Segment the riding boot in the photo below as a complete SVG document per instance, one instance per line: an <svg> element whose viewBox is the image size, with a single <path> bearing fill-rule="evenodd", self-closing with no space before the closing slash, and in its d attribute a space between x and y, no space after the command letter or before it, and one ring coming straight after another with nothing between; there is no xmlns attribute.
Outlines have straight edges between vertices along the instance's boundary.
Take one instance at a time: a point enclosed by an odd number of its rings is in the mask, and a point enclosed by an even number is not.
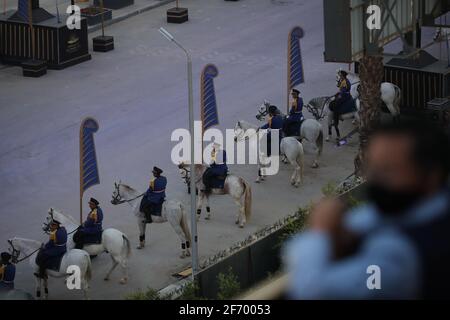
<svg viewBox="0 0 450 320"><path fill-rule="evenodd" d="M149 224L151 224L153 222L152 219L151 214L151 210L152 209L148 208L147 209L145 212L146 223Z"/></svg>
<svg viewBox="0 0 450 320"><path fill-rule="evenodd" d="M39 271L36 273L34 273L35 276L42 279L47 279L46 268L42 266L39 266Z"/></svg>

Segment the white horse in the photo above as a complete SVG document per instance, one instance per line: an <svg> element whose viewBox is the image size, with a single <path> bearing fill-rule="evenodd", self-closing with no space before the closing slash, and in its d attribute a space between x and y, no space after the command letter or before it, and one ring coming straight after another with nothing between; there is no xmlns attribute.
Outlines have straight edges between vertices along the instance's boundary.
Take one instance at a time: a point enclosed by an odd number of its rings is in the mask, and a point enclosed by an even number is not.
<svg viewBox="0 0 450 320"><path fill-rule="evenodd" d="M332 135L332 127L334 126L339 141L340 138L339 123L335 123L334 119L335 117L329 106L335 99L334 95L330 97L321 97L313 99L304 107L314 116L316 120L320 121L327 116L328 134L325 141L329 141ZM380 106L382 109L386 106L387 112L396 120L400 115L400 105L402 94L401 89L397 86L391 83L383 82L380 87L382 103L384 104ZM348 78L352 85L351 90L351 94L355 102L356 107L355 111L339 115L339 121L352 120L355 125L359 125L360 119L359 115L361 103L360 88L360 79L357 74L349 73ZM339 80L339 73L337 73L336 78L337 83Z"/></svg>
<svg viewBox="0 0 450 320"><path fill-rule="evenodd" d="M384 105L392 116L392 117L397 118L400 114L400 104L402 96L402 92L399 87L391 83L387 82L382 82L380 89L381 95L381 99ZM360 108L360 91L361 81L358 75L350 73L348 77L352 85L351 90L351 94L356 103L358 111Z"/></svg>
<svg viewBox="0 0 450 320"><path fill-rule="evenodd" d="M230 195L239 207L239 210L235 222L242 229L251 216L251 211L252 197L251 186L241 177L233 175L227 175L225 180L223 189L212 189L210 194L217 195ZM208 221L211 217L211 210L209 198L211 195L204 192L205 187L202 180L203 175L208 168L208 166L201 164L195 164L195 175L196 179L195 183L198 191L197 212L197 220L200 218L201 212L205 198L206 198L206 208L207 214L205 218ZM180 172L181 178L185 181L190 181L190 172L188 164L181 163L178 167Z"/></svg>
<svg viewBox="0 0 450 320"><path fill-rule="evenodd" d="M296 187L299 187L303 179L304 161L304 151L303 146L299 140L295 137L282 138L280 145L280 154L284 155L289 162L294 167L294 171L290 179L291 184ZM251 138L251 135L256 134L259 127L246 121L238 121L235 127L235 141L243 141ZM258 172L258 179L254 182L259 183L265 180L265 167L260 165ZM260 149L259 151L260 159L263 159L262 163L268 163L265 159L267 156ZM276 157L280 155L272 155Z"/></svg>
<svg viewBox="0 0 450 320"><path fill-rule="evenodd" d="M110 276L119 263L122 269L123 276L120 280L120 284L126 284L128 280L128 260L131 253L130 242L127 236L119 230L113 228L109 228L102 231L101 243L97 244L85 244L82 249L87 252L90 256L95 256L105 252L109 253L112 261L112 267L107 273L104 279L106 281L110 280ZM44 226L44 231L48 231L48 224L54 219L60 222L65 227L69 234L67 244L67 249L73 249L75 246L72 233L77 229L79 225L72 217L61 212L53 208L50 208Z"/></svg>
<svg viewBox="0 0 450 320"><path fill-rule="evenodd" d="M91 262L89 254L83 250L73 249L67 251L62 258L59 269L58 271L48 270L46 272L48 276L56 278L66 278L74 273L67 273L68 267L71 266L77 266L80 271L80 284L84 294L85 299L88 299L89 280L91 279ZM18 263L26 259L28 259L35 273L39 273L39 267L35 262L37 255L43 244L37 241L28 239L16 237L8 240L12 252L13 262ZM49 294L48 285L48 279L44 279L36 277L36 297L40 299L42 290L44 288L44 298L47 299Z"/></svg>
<svg viewBox="0 0 450 320"><path fill-rule="evenodd" d="M152 215L152 219L153 223L162 223L169 222L180 239L182 251L180 257L183 258L190 256L190 249L191 235L188 224L188 219L182 203L176 200L166 200L162 206L161 216L156 216ZM147 220L144 213L140 211L140 201L144 194L139 192L127 185L120 182L113 184L115 188L113 192L111 203L115 205L126 203L130 205L134 214L137 218L137 221L140 232L138 249L143 249L145 246L145 237Z"/></svg>
<svg viewBox="0 0 450 320"><path fill-rule="evenodd" d="M316 157L312 164L312 168L319 168L319 159L322 154L323 150L323 142L324 138L322 126L318 120L312 119L305 119L302 123L300 131L300 136L296 137L301 143L304 139L313 145L316 153ZM265 100L263 104L259 108L256 117L259 121L265 121L269 113L269 108L271 105L271 103ZM281 110L277 110L282 117L286 118L286 116Z"/></svg>

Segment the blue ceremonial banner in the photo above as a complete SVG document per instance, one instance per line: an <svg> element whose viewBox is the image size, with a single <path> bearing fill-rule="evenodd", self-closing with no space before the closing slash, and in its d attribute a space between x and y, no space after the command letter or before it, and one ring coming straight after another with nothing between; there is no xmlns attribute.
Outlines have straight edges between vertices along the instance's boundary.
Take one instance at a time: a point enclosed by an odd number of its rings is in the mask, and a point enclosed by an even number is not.
<svg viewBox="0 0 450 320"><path fill-rule="evenodd" d="M28 12L29 14L29 5L31 5L31 0L19 0L18 3L18 15L22 18L27 22L29 21Z"/></svg>
<svg viewBox="0 0 450 320"><path fill-rule="evenodd" d="M82 198L83 193L90 187L100 183L97 160L96 155L95 147L94 138L93 134L99 130L99 126L96 120L92 118L87 118L83 120L80 129L80 198Z"/></svg>
<svg viewBox="0 0 450 320"><path fill-rule="evenodd" d="M214 83L214 79L218 74L218 68L214 65L210 64L205 66L202 72L201 77L201 116L203 132L212 127L219 124L219 122L215 92Z"/></svg>
<svg viewBox="0 0 450 320"><path fill-rule="evenodd" d="M289 91L298 85L304 82L304 71L302 63L302 57L300 44L300 40L304 35L303 29L297 26L293 28L289 34L288 51L288 91Z"/></svg>

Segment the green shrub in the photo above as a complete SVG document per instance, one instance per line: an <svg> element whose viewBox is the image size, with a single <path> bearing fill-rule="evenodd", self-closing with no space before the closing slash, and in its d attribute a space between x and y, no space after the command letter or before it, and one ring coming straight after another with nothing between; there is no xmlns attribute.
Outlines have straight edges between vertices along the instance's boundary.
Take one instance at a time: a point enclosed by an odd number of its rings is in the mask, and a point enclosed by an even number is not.
<svg viewBox="0 0 450 320"><path fill-rule="evenodd" d="M218 291L217 298L220 300L225 300L230 299L238 295L241 291L240 284L237 277L233 272L231 266L226 274L220 273L217 277L218 287Z"/></svg>
<svg viewBox="0 0 450 320"><path fill-rule="evenodd" d="M199 295L199 287L197 282L190 282L183 287L181 295L176 299L179 300L206 300L206 298Z"/></svg>
<svg viewBox="0 0 450 320"><path fill-rule="evenodd" d="M300 208L295 215L289 218L286 224L283 228L283 231L280 240L279 246L281 246L288 240L293 236L301 232L306 228L307 224L310 207L305 208Z"/></svg>
<svg viewBox="0 0 450 320"><path fill-rule="evenodd" d="M159 296L158 291L151 288L146 289L148 290L143 291L139 291L130 294L125 297L126 300L169 300L172 298L169 296Z"/></svg>

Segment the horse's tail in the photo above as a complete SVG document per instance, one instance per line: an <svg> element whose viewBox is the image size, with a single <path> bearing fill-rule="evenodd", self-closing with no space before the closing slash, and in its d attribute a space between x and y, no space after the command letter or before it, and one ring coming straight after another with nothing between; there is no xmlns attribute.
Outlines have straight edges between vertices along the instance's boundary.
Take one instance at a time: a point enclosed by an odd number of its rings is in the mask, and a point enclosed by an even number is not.
<svg viewBox="0 0 450 320"><path fill-rule="evenodd" d="M323 132L322 127L317 138L316 143L316 144L318 148L318 156L321 156L323 151L324 137L324 136Z"/></svg>
<svg viewBox="0 0 450 320"><path fill-rule="evenodd" d="M122 256L126 256L124 257L129 258L131 254L131 244L128 238L125 234L122 234L123 241L125 245L125 250L123 247L122 250Z"/></svg>
<svg viewBox="0 0 450 320"><path fill-rule="evenodd" d="M186 213L182 204L180 204L181 212L181 227L184 233L187 240L188 241L192 243L192 239L190 231L188 224L188 220L186 216Z"/></svg>
<svg viewBox="0 0 450 320"><path fill-rule="evenodd" d="M249 221L251 216L252 210L251 205L252 207L252 193L251 186L242 178L240 178L242 185L243 183L244 189L244 211L246 218L247 221Z"/></svg>
<svg viewBox="0 0 450 320"><path fill-rule="evenodd" d="M85 254L84 256L87 261L87 267L85 275L85 279L86 281L90 281L92 277L92 267L91 260L89 254L85 252Z"/></svg>

